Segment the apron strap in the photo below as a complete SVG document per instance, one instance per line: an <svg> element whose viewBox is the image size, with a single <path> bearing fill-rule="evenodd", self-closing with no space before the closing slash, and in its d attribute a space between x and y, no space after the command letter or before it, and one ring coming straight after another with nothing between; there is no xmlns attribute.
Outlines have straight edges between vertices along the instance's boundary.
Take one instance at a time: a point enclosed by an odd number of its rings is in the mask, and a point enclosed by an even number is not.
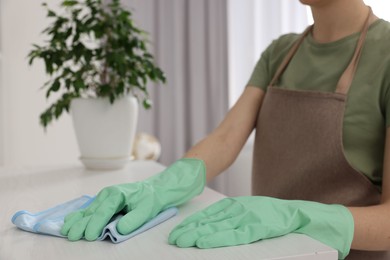
<svg viewBox="0 0 390 260"><path fill-rule="evenodd" d="M369 13L367 17L362 30L358 41L355 50L355 52L350 63L338 81L335 93L343 94L347 94L351 85L358 65L359 59L360 59L366 35L367 34L370 22L370 18L374 17L373 16L373 13L371 8L369 6Z"/></svg>
<svg viewBox="0 0 390 260"><path fill-rule="evenodd" d="M270 86L274 86L277 81L278 81L280 77L283 73L289 63L301 44L307 35L311 32L313 25L310 26L305 29L305 30L291 48L278 68L276 72L269 85Z"/></svg>
<svg viewBox="0 0 390 260"><path fill-rule="evenodd" d="M340 78L337 84L336 91L334 92L342 94L347 94L350 87L358 64L361 54L364 42L368 29L370 22L370 18L373 17L372 9L369 6L369 13L365 22L355 50L355 52L350 63ZM312 31L313 25L309 26L305 30L291 48L277 70L269 85L270 86L274 86L281 76L285 70L292 58L307 35Z"/></svg>

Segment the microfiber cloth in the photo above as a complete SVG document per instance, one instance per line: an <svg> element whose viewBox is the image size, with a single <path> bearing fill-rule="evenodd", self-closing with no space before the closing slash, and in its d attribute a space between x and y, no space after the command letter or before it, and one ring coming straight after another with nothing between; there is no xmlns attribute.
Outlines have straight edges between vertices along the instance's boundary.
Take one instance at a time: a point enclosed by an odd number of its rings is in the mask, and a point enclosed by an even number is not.
<svg viewBox="0 0 390 260"><path fill-rule="evenodd" d="M34 214L24 210L16 212L12 218L12 223L16 225L20 229L34 233L50 235L59 237L63 237L60 232L61 228L64 223L64 219L66 215L74 211L85 208L96 198L85 195L78 198L71 200L48 209ZM114 243L119 243L131 238L163 222L176 215L178 210L174 207L164 210L155 217L128 235L122 235L117 232L116 225L123 215L119 214L112 218L109 224L103 229L102 233L98 238L99 241L108 238Z"/></svg>

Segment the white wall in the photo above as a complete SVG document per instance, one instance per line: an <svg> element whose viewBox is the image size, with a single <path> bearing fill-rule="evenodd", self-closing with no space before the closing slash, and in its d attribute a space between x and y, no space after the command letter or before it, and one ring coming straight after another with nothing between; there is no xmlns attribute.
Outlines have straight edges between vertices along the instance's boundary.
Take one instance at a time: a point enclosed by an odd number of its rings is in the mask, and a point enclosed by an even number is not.
<svg viewBox="0 0 390 260"><path fill-rule="evenodd" d="M389 13L390 7L390 1L386 0L364 0L365 4L371 6L374 13L379 17L385 20L390 21L390 11Z"/></svg>
<svg viewBox="0 0 390 260"><path fill-rule="evenodd" d="M0 138L1 152L3 152L2 164L7 166L14 165L42 165L64 163L77 161L78 151L71 121L68 115L63 116L60 120L49 126L46 133L39 124L39 115L48 104L45 99L45 92L38 90L46 79L42 62L35 63L32 67L28 67L28 61L26 57L33 43L42 43L41 31L47 26L49 21L45 19L46 14L41 5L42 1L0 0L1 34L1 47L2 57L0 65L2 69L0 87ZM60 0L53 0L48 2L54 7Z"/></svg>
<svg viewBox="0 0 390 260"><path fill-rule="evenodd" d="M282 34L293 32L301 33L308 25L307 12L307 8L297 1L273 0L274 1L264 0L228 0L228 22L229 34L228 38L229 46L229 80L230 104L233 105L241 94L253 70L256 63L260 57L260 55L271 42Z"/></svg>
<svg viewBox="0 0 390 260"><path fill-rule="evenodd" d="M4 23L4 21L2 13L2 4L1 0L0 1L0 165L4 165L4 143L3 124L3 110L4 112L3 105L4 105L3 98L3 87L2 64L2 49L3 51L2 44L2 31Z"/></svg>
<svg viewBox="0 0 390 260"><path fill-rule="evenodd" d="M229 0L228 5L228 10L229 46L228 50L229 62L229 79L230 105L232 106L241 94L249 78L260 55L271 42L282 34L290 32L302 32L308 24L306 8L297 1L275 0L271 1L267 0ZM217 180L213 187L219 191L229 196L243 196L251 194L251 179L254 132L234 163L223 175L217 177Z"/></svg>

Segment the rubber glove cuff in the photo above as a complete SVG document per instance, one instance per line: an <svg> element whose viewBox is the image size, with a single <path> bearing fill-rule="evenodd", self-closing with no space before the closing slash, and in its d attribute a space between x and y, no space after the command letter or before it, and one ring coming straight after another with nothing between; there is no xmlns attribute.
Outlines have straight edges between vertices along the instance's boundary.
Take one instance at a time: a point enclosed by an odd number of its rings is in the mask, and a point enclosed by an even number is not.
<svg viewBox="0 0 390 260"><path fill-rule="evenodd" d="M324 205L321 210L317 212L326 211L321 214L317 214L320 216L322 215L335 216L333 217L328 217L320 218L322 217L311 218L311 223L302 227L295 231L295 233L300 233L305 234L325 244L337 249L338 253L338 258L343 259L347 257L350 251L354 234L354 220L352 215L350 211L343 205L334 204L332 205ZM314 206L311 210L317 210ZM319 227L317 231L315 227ZM326 212L328 207L330 209Z"/></svg>

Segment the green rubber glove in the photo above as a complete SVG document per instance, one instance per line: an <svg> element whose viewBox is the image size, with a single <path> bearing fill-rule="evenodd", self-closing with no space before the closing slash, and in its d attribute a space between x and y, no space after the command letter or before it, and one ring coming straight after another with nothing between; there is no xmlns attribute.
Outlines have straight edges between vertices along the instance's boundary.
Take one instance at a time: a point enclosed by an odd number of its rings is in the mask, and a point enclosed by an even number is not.
<svg viewBox="0 0 390 260"><path fill-rule="evenodd" d="M223 199L201 211L194 214L187 218L172 231L169 236L169 243L182 247L189 247L210 248L246 244L263 239L281 236L292 232L305 234L339 251L339 258L343 259L348 255L352 241L354 229L353 217L346 207L339 205L328 205L314 202L293 200L283 200L267 197L251 196L253 197L239 197Z"/></svg>
<svg viewBox="0 0 390 260"><path fill-rule="evenodd" d="M179 160L160 173L144 181L139 182L116 185L104 188L98 194L95 200L85 209L74 212L66 216L61 230L61 234L68 237L69 240L74 241L84 238L91 241L97 239L114 214L123 211L126 215L120 219L117 225L117 231L123 235L129 234L143 224L154 217L164 209L184 203L202 192L206 182L205 171L205 166L202 160L186 158Z"/></svg>

